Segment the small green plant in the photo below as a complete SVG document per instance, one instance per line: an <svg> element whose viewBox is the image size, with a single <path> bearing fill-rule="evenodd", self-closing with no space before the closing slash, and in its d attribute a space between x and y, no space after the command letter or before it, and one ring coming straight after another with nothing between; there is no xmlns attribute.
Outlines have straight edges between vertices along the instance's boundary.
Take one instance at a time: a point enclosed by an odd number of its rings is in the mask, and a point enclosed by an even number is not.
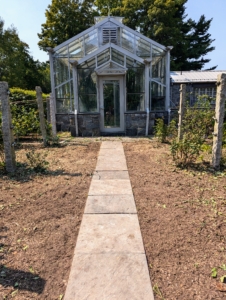
<svg viewBox="0 0 226 300"><path fill-rule="evenodd" d="M163 143L167 142L167 138L171 138L176 136L177 132L176 125L176 121L174 120L171 121L169 125L166 125L164 122L163 118L160 118L156 120L156 124L154 127L154 132L155 136L159 142Z"/></svg>
<svg viewBox="0 0 226 300"><path fill-rule="evenodd" d="M34 171L39 172L45 172L49 163L50 162L46 161L46 156L47 158L48 153L38 153L33 150L27 153L26 152L26 156L29 162L29 165Z"/></svg>
<svg viewBox="0 0 226 300"><path fill-rule="evenodd" d="M165 299L162 294L159 287L158 288L158 284L155 284L153 287L153 289L154 293L158 295L159 296L161 300L164 300Z"/></svg>
<svg viewBox="0 0 226 300"><path fill-rule="evenodd" d="M166 142L167 134L167 126L164 122L163 118L160 118L156 120L156 125L154 127L154 132L155 136L159 142L163 143Z"/></svg>
<svg viewBox="0 0 226 300"><path fill-rule="evenodd" d="M202 143L200 141L198 137L193 137L193 139L190 138L185 134L182 140L178 141L177 139L174 139L171 144L170 149L172 155L174 160L178 166L185 166L194 162L200 154L201 148Z"/></svg>

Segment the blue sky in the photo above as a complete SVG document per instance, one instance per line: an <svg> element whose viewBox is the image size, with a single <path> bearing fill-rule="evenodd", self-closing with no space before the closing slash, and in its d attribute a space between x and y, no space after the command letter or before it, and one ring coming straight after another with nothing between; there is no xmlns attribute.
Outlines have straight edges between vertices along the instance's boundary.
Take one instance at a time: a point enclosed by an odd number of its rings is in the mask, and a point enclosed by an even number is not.
<svg viewBox="0 0 226 300"><path fill-rule="evenodd" d="M33 57L42 61L48 60L48 55L37 47L38 39L37 33L41 33L41 24L45 22L45 11L47 7L51 2L51 0L0 0L0 16L5 22L5 28L8 28L12 23L18 30L20 39L27 43L30 48L30 52ZM205 57L212 59L211 62L205 65L205 69L217 65L217 70L226 70L226 40L224 32L226 17L225 11L226 9L226 0L188 0L187 5L186 3L188 17L197 21L203 13L207 19L213 18L213 20L209 32L211 35L212 39L215 39L213 45L216 49Z"/></svg>

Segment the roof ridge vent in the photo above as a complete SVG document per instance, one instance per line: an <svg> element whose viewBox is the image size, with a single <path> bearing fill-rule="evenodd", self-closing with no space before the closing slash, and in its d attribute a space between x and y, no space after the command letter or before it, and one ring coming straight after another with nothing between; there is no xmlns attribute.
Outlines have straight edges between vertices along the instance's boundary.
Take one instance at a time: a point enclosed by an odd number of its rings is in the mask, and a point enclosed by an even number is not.
<svg viewBox="0 0 226 300"><path fill-rule="evenodd" d="M102 28L102 38L103 44L110 43L110 42L113 43L117 44L117 27L108 27L106 28Z"/></svg>

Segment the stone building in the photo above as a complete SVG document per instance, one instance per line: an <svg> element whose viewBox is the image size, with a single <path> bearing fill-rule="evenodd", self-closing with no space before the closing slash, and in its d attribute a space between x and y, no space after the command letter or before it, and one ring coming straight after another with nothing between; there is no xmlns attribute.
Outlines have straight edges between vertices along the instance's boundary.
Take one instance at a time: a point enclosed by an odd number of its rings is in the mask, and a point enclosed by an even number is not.
<svg viewBox="0 0 226 300"><path fill-rule="evenodd" d="M71 130L73 135L88 136L108 135L112 134L135 135L146 135L151 132L154 125L154 120L158 117L167 116L170 106L170 51L172 47L163 46L124 25L122 17L96 17L94 26L63 43L53 49L49 49L51 77L52 96L54 100L57 126L57 130Z"/></svg>
<svg viewBox="0 0 226 300"><path fill-rule="evenodd" d="M198 96L206 95L214 99L216 98L216 86L217 78L218 74L222 73L226 73L226 71L217 71L214 70L210 71L170 71L170 80L171 84L170 91L170 109L174 109L178 108L179 104L180 96L180 84L186 84L187 95L187 99L191 105L195 105L194 104L197 100Z"/></svg>

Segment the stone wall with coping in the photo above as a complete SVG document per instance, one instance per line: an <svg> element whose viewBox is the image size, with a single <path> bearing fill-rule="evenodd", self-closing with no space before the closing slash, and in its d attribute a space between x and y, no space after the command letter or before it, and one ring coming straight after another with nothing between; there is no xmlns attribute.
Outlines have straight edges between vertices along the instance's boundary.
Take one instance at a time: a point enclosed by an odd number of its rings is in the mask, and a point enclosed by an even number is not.
<svg viewBox="0 0 226 300"><path fill-rule="evenodd" d="M146 125L147 115L144 111L143 113L125 113L125 136L144 136L146 132ZM79 136L82 136L86 137L91 136L100 136L100 114L78 114L78 126ZM56 121L57 131L70 131L72 136L76 136L75 127L75 118L74 114L56 114ZM166 124L168 121L168 113L163 111L164 112L149 112L149 127L148 134L153 134L153 128L155 124L155 120L158 118L163 118Z"/></svg>

